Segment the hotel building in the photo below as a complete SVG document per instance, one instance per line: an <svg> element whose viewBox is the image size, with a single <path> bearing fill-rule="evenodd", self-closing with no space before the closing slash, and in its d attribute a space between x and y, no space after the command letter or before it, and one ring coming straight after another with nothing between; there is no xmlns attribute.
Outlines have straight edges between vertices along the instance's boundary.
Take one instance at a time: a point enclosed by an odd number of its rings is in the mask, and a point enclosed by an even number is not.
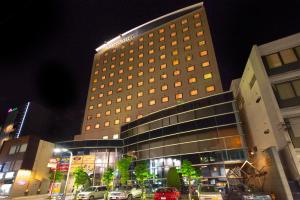
<svg viewBox="0 0 300 200"><path fill-rule="evenodd" d="M222 86L208 23L203 3L199 3L165 15L146 23L116 37L97 48L93 63L87 100L81 134L75 136L75 140L102 139L118 139L120 134L120 129L121 125L133 121L153 112L184 102L222 92Z"/></svg>

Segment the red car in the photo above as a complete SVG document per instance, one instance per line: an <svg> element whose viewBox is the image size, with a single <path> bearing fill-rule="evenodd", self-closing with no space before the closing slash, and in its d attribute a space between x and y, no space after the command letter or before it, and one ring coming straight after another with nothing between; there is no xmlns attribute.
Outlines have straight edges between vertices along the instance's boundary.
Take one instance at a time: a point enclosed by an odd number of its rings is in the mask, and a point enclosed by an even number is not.
<svg viewBox="0 0 300 200"><path fill-rule="evenodd" d="M180 193L176 188L172 187L165 187L163 188L158 188L154 194L154 200L178 200L180 197Z"/></svg>

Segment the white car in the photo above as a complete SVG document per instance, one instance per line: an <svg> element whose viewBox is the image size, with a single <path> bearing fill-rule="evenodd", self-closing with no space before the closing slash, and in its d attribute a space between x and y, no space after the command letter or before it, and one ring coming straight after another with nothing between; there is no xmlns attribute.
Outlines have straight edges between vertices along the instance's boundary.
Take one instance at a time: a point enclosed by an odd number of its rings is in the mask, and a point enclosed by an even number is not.
<svg viewBox="0 0 300 200"><path fill-rule="evenodd" d="M100 198L104 198L105 193L107 189L106 186L92 186L79 193L78 194L76 199L79 200L92 200Z"/></svg>
<svg viewBox="0 0 300 200"><path fill-rule="evenodd" d="M123 186L124 187L117 188L109 193L109 200L114 200L119 199L117 200L123 199L132 200L134 198L140 198L142 195L142 191L139 187Z"/></svg>

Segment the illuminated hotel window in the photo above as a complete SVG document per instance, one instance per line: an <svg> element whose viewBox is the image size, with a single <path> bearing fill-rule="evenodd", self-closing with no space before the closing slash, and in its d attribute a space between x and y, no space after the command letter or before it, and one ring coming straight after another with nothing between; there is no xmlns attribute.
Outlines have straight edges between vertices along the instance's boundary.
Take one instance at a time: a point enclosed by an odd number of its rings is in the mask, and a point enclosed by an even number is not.
<svg viewBox="0 0 300 200"><path fill-rule="evenodd" d="M128 84L130 85L127 85L127 89L129 90L132 89L133 85L132 84Z"/></svg>
<svg viewBox="0 0 300 200"><path fill-rule="evenodd" d="M120 113L121 111L120 107L119 109L118 107L115 111L115 113Z"/></svg>
<svg viewBox="0 0 300 200"><path fill-rule="evenodd" d="M108 75L111 77L115 76L114 75L114 72L113 72Z"/></svg>
<svg viewBox="0 0 300 200"><path fill-rule="evenodd" d="M207 43L203 40L204 41L199 41L198 44L200 46L202 46L206 44Z"/></svg>
<svg viewBox="0 0 300 200"><path fill-rule="evenodd" d="M131 120L131 118L130 117L126 117L125 120L125 122L130 122Z"/></svg>
<svg viewBox="0 0 300 200"><path fill-rule="evenodd" d="M154 58L151 58L147 61L150 63L154 63L155 59L154 61Z"/></svg>
<svg viewBox="0 0 300 200"><path fill-rule="evenodd" d="M113 137L113 139L118 139L119 137L119 135L118 134L114 134Z"/></svg>
<svg viewBox="0 0 300 200"><path fill-rule="evenodd" d="M111 114L111 111L109 110L105 112L106 117L107 116Z"/></svg>
<svg viewBox="0 0 300 200"><path fill-rule="evenodd" d="M201 22L197 22L196 24L195 22L195 26L196 28L201 26Z"/></svg>
<svg viewBox="0 0 300 200"><path fill-rule="evenodd" d="M189 78L188 82L191 83L193 83L197 82L196 78L194 77L190 78Z"/></svg>
<svg viewBox="0 0 300 200"><path fill-rule="evenodd" d="M109 61L106 60L104 60L103 63L105 64Z"/></svg>
<svg viewBox="0 0 300 200"><path fill-rule="evenodd" d="M120 63L118 64L123 65L124 63L124 61L120 61Z"/></svg>
<svg viewBox="0 0 300 200"><path fill-rule="evenodd" d="M209 92L211 92L215 90L215 87L213 85L211 86L206 87L206 91Z"/></svg>
<svg viewBox="0 0 300 200"><path fill-rule="evenodd" d="M97 106L98 108L102 107L103 104L102 103L98 103Z"/></svg>
<svg viewBox="0 0 300 200"><path fill-rule="evenodd" d="M143 76L143 71L139 71L141 72L138 72L138 76Z"/></svg>
<svg viewBox="0 0 300 200"><path fill-rule="evenodd" d="M175 59L177 60L173 60L173 66L175 66L179 64L179 60Z"/></svg>
<svg viewBox="0 0 300 200"><path fill-rule="evenodd" d="M111 105L112 103L112 101L110 100L106 102L107 105Z"/></svg>
<svg viewBox="0 0 300 200"><path fill-rule="evenodd" d="M128 69L129 71L133 70L133 66L129 66Z"/></svg>
<svg viewBox="0 0 300 200"><path fill-rule="evenodd" d="M187 66L187 71L190 72L195 70L195 66L189 66L188 68Z"/></svg>
<svg viewBox="0 0 300 200"><path fill-rule="evenodd" d="M96 97L92 96L91 95L90 100L94 100L95 98Z"/></svg>
<svg viewBox="0 0 300 200"><path fill-rule="evenodd" d="M176 49L172 51L172 54L173 56L178 55L178 50Z"/></svg>
<svg viewBox="0 0 300 200"><path fill-rule="evenodd" d="M163 29L159 29L159 33L164 33L165 30L162 28Z"/></svg>
<svg viewBox="0 0 300 200"><path fill-rule="evenodd" d="M98 83L96 82L99 80L95 79L93 81L94 83Z"/></svg>
<svg viewBox="0 0 300 200"><path fill-rule="evenodd" d="M208 67L210 65L209 61L207 61L201 64L203 68L204 67Z"/></svg>
<svg viewBox="0 0 300 200"><path fill-rule="evenodd" d="M128 75L127 79L130 80L134 77L132 75Z"/></svg>
<svg viewBox="0 0 300 200"><path fill-rule="evenodd" d="M140 38L139 39L140 42L144 41L144 38L142 37Z"/></svg>
<svg viewBox="0 0 300 200"><path fill-rule="evenodd" d="M155 43L152 41L151 41L147 44L150 46L151 46Z"/></svg>
<svg viewBox="0 0 300 200"><path fill-rule="evenodd" d="M118 83L124 82L123 81L123 79L121 77L119 80L118 78Z"/></svg>
<svg viewBox="0 0 300 200"><path fill-rule="evenodd" d="M166 79L167 78L167 74L162 74L161 77L161 79Z"/></svg>
<svg viewBox="0 0 300 200"><path fill-rule="evenodd" d="M143 65L143 62L139 62L138 65L138 67L143 67L144 63Z"/></svg>
<svg viewBox="0 0 300 200"><path fill-rule="evenodd" d="M197 95L198 94L198 90L196 88L195 90L191 90L190 93L191 96Z"/></svg>
<svg viewBox="0 0 300 200"><path fill-rule="evenodd" d="M133 108L132 107L131 105L127 106L126 105L126 110L129 111Z"/></svg>
<svg viewBox="0 0 300 200"><path fill-rule="evenodd" d="M118 88L117 91L118 92L122 92L122 88Z"/></svg>
<svg viewBox="0 0 300 200"><path fill-rule="evenodd" d="M162 60L166 58L166 56L167 55L163 54L161 55L160 56L161 61Z"/></svg>
<svg viewBox="0 0 300 200"><path fill-rule="evenodd" d="M171 37L174 37L178 34L176 32L172 32L171 35Z"/></svg>
<svg viewBox="0 0 300 200"><path fill-rule="evenodd" d="M173 29L177 26L175 24L171 24L170 27L170 29Z"/></svg>
<svg viewBox="0 0 300 200"><path fill-rule="evenodd" d="M212 73L208 73L204 74L204 79L211 79L212 77Z"/></svg>
<svg viewBox="0 0 300 200"><path fill-rule="evenodd" d="M165 37L160 37L159 41L161 42L165 40Z"/></svg>
<svg viewBox="0 0 300 200"><path fill-rule="evenodd" d="M134 53L134 50L132 48L129 52L130 54Z"/></svg>
<svg viewBox="0 0 300 200"><path fill-rule="evenodd" d="M115 56L111 58L112 61L116 60L116 57Z"/></svg>
<svg viewBox="0 0 300 200"><path fill-rule="evenodd" d="M190 29L187 27L186 27L182 29L182 32L186 32Z"/></svg>
<svg viewBox="0 0 300 200"><path fill-rule="evenodd" d="M185 41L186 41L190 40L190 36L186 36L182 39Z"/></svg>
<svg viewBox="0 0 300 200"><path fill-rule="evenodd" d="M186 61L191 61L192 60L192 56L191 55L187 55L189 56L186 56Z"/></svg>
<svg viewBox="0 0 300 200"><path fill-rule="evenodd" d="M166 97L162 97L162 102L164 103L169 101L169 99L167 95Z"/></svg>
<svg viewBox="0 0 300 200"><path fill-rule="evenodd" d="M101 79L104 80L107 78L104 76L103 75Z"/></svg>
<svg viewBox="0 0 300 200"><path fill-rule="evenodd" d="M105 127L109 127L110 126L110 122L108 121L106 121L104 125ZM108 136L103 136L103 139L108 139Z"/></svg>
<svg viewBox="0 0 300 200"><path fill-rule="evenodd" d="M205 56L209 53L206 51L202 51L198 54L201 56Z"/></svg>
<svg viewBox="0 0 300 200"><path fill-rule="evenodd" d="M98 112L96 115L96 118L100 118L101 116L100 112L99 114Z"/></svg>
<svg viewBox="0 0 300 200"><path fill-rule="evenodd" d="M106 72L107 70L107 68L105 67L101 69L103 70L101 71Z"/></svg>
<svg viewBox="0 0 300 200"><path fill-rule="evenodd" d="M139 87L143 85L143 81L139 81L141 82L138 82L137 86L138 84L138 88Z"/></svg>
<svg viewBox="0 0 300 200"><path fill-rule="evenodd" d="M150 69L149 67L149 72L154 72L156 70L154 69L156 68L152 67Z"/></svg>
<svg viewBox="0 0 300 200"><path fill-rule="evenodd" d="M126 99L128 100L132 100L132 95L127 95Z"/></svg>
<svg viewBox="0 0 300 200"><path fill-rule="evenodd" d="M143 103L141 102L137 104L137 108L142 108L143 107Z"/></svg>
<svg viewBox="0 0 300 200"><path fill-rule="evenodd" d="M101 84L100 87L102 89L106 86L103 84Z"/></svg>
<svg viewBox="0 0 300 200"><path fill-rule="evenodd" d="M201 14L197 13L193 15L195 16L194 17L195 19L200 17L200 15Z"/></svg>
<svg viewBox="0 0 300 200"><path fill-rule="evenodd" d="M113 85L113 81L110 81L108 85L111 86Z"/></svg>
<svg viewBox="0 0 300 200"><path fill-rule="evenodd" d="M122 70L121 68L118 72L119 74L123 74L124 72L123 68Z"/></svg>
<svg viewBox="0 0 300 200"><path fill-rule="evenodd" d="M119 96L116 100L117 103L121 102L122 100L121 96L120 98Z"/></svg>
<svg viewBox="0 0 300 200"><path fill-rule="evenodd" d="M100 124L96 124L95 127L96 129L100 128Z"/></svg>
<svg viewBox="0 0 300 200"><path fill-rule="evenodd" d="M116 68L115 67L115 65L113 64L109 67L112 69Z"/></svg>
<svg viewBox="0 0 300 200"><path fill-rule="evenodd" d="M165 45L163 45L158 48L161 50L165 50Z"/></svg>
<svg viewBox="0 0 300 200"><path fill-rule="evenodd" d="M141 50L145 47L142 45L141 44L138 48L140 49L138 50Z"/></svg>
<svg viewBox="0 0 300 200"><path fill-rule="evenodd" d="M191 50L192 48L192 46L190 45L188 45L184 47L185 50L188 51L186 50Z"/></svg>
<svg viewBox="0 0 300 200"><path fill-rule="evenodd" d="M91 126L87 125L89 126L86 126L85 130L87 131L90 130Z"/></svg>
<svg viewBox="0 0 300 200"><path fill-rule="evenodd" d="M138 92L137 96L140 97L144 96L143 95L143 92L141 91L139 92Z"/></svg>
<svg viewBox="0 0 300 200"><path fill-rule="evenodd" d="M167 68L167 64L163 63L165 64L161 64L160 68L161 70Z"/></svg>
<svg viewBox="0 0 300 200"><path fill-rule="evenodd" d="M148 37L151 38L155 35L153 33L149 33Z"/></svg>
<svg viewBox="0 0 300 200"><path fill-rule="evenodd" d="M113 49L112 52L115 53L116 51L116 49Z"/></svg>
<svg viewBox="0 0 300 200"><path fill-rule="evenodd" d="M162 85L161 88L162 91L164 91L168 89L168 85Z"/></svg>
<svg viewBox="0 0 300 200"><path fill-rule="evenodd" d="M155 103L155 100L150 100L149 103L150 106L155 105L156 101Z"/></svg>
<svg viewBox="0 0 300 200"><path fill-rule="evenodd" d="M155 81L154 77L150 78L149 79L149 83L153 83Z"/></svg>
<svg viewBox="0 0 300 200"><path fill-rule="evenodd" d="M137 119L139 119L143 117L142 113L141 115L140 113L137 117Z"/></svg>
<svg viewBox="0 0 300 200"><path fill-rule="evenodd" d="M148 53L150 54L153 54L154 52L154 50L152 49L151 50L150 49Z"/></svg>
<svg viewBox="0 0 300 200"><path fill-rule="evenodd" d="M108 140L108 136L103 136L102 139L107 140ZM109 127L109 124L108 125Z"/></svg>
<svg viewBox="0 0 300 200"><path fill-rule="evenodd" d="M97 69L94 73L94 75L98 75L99 73L99 71Z"/></svg>
<svg viewBox="0 0 300 200"><path fill-rule="evenodd" d="M139 58L143 58L144 54L142 53L141 52L138 56Z"/></svg>
<svg viewBox="0 0 300 200"><path fill-rule="evenodd" d="M122 44L121 49L124 49L125 47L125 45L123 45Z"/></svg>
<svg viewBox="0 0 300 200"><path fill-rule="evenodd" d="M131 56L128 60L130 61L128 62L131 62L135 59L132 57Z"/></svg>
<svg viewBox="0 0 300 200"><path fill-rule="evenodd" d="M177 41L172 41L171 44L173 46L177 45Z"/></svg>
<svg viewBox="0 0 300 200"><path fill-rule="evenodd" d="M203 34L203 31L200 31L195 34L198 36L203 36L204 32Z"/></svg>
<svg viewBox="0 0 300 200"><path fill-rule="evenodd" d="M150 90L149 88L149 94L151 94L155 93L155 88L151 88Z"/></svg>
<svg viewBox="0 0 300 200"><path fill-rule="evenodd" d="M179 93L175 95L175 99L182 99L183 98L183 94L181 93Z"/></svg>
<svg viewBox="0 0 300 200"><path fill-rule="evenodd" d="M175 70L173 73L174 76L180 75L180 70Z"/></svg>
<svg viewBox="0 0 300 200"><path fill-rule="evenodd" d="M99 67L100 66L98 62L96 65L96 67Z"/></svg>
<svg viewBox="0 0 300 200"><path fill-rule="evenodd" d="M103 93L100 93L98 96L99 98L103 97Z"/></svg>
<svg viewBox="0 0 300 200"><path fill-rule="evenodd" d="M187 19L183 19L181 22L181 24L186 24L187 23Z"/></svg>
<svg viewBox="0 0 300 200"><path fill-rule="evenodd" d="M120 122L119 118L118 120L117 118L114 122L115 125L118 125Z"/></svg>
<svg viewBox="0 0 300 200"><path fill-rule="evenodd" d="M128 44L131 46L135 43L132 41Z"/></svg>
<svg viewBox="0 0 300 200"><path fill-rule="evenodd" d="M89 115L88 117L87 115L87 120L91 120L92 118L93 117Z"/></svg>
<svg viewBox="0 0 300 200"><path fill-rule="evenodd" d="M96 90L95 86L94 88L93 86L92 91L95 92Z"/></svg>
<svg viewBox="0 0 300 200"><path fill-rule="evenodd" d="M121 52L120 57L124 57L124 55L126 54L122 53Z"/></svg>

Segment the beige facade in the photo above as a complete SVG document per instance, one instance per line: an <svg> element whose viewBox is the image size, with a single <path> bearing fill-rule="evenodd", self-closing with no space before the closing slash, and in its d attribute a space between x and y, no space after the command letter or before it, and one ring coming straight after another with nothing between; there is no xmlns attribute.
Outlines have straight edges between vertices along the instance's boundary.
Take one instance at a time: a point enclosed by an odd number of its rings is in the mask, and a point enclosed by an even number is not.
<svg viewBox="0 0 300 200"><path fill-rule="evenodd" d="M275 147L280 157L280 165L282 165L285 173L285 177L280 177L281 182L286 182L284 190L289 191L287 182L300 181L300 171L299 148L300 130L299 128L300 116L300 33L259 46L254 45L252 49L243 74L241 78L233 81L231 87L237 98L242 120L245 124L248 145L253 154L252 159L259 159L259 155L271 147ZM272 179L267 179L265 188L276 191L284 188L267 187L272 185ZM259 161L257 166L263 167ZM286 199L293 199L289 195Z"/></svg>
<svg viewBox="0 0 300 200"><path fill-rule="evenodd" d="M125 33L104 44L98 48L94 58L81 135L75 136L75 140L98 139L118 139L121 125L135 120L156 111L187 101L217 93L222 92L222 87L218 68L206 15L205 10L202 3L200 3L166 15L140 26Z"/></svg>

